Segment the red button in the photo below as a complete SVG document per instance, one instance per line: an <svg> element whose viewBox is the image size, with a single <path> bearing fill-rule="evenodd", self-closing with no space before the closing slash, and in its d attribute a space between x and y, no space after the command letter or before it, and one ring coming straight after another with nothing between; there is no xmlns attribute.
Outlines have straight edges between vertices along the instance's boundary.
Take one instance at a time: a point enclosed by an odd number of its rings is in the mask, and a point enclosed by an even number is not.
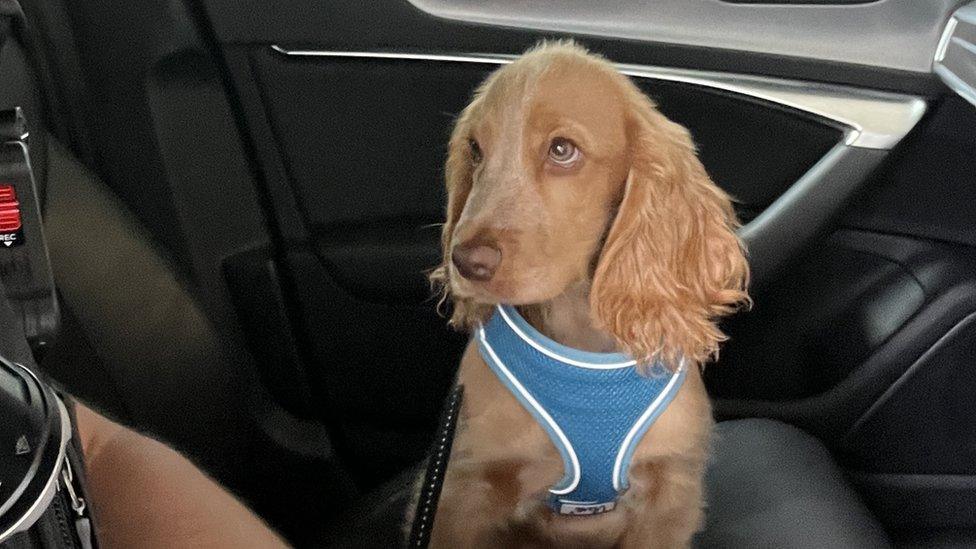
<svg viewBox="0 0 976 549"><path fill-rule="evenodd" d="M17 202L15 188L11 185L0 185L0 203L4 203Z"/></svg>
<svg viewBox="0 0 976 549"><path fill-rule="evenodd" d="M9 233L17 231L21 228L21 215L14 187L11 185L0 185L0 233Z"/></svg>

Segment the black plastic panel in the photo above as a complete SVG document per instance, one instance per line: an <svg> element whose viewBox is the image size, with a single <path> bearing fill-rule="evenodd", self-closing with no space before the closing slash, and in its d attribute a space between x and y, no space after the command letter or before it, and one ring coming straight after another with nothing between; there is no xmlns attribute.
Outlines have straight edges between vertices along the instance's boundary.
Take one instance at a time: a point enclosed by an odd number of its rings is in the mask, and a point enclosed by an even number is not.
<svg viewBox="0 0 976 549"><path fill-rule="evenodd" d="M440 260L439 237L440 227L438 223L410 217L382 217L349 224L335 224L315 232L316 251L324 266L337 285L365 302L414 305L431 301L431 290L425 274Z"/></svg>
<svg viewBox="0 0 976 549"><path fill-rule="evenodd" d="M312 400L302 359L289 317L289 305L280 284L277 264L270 249L262 248L244 251L227 258L224 263L224 272L236 311L244 330L247 347L255 357L263 383L282 406L303 418L311 415Z"/></svg>
<svg viewBox="0 0 976 549"><path fill-rule="evenodd" d="M961 98L953 96L947 98L932 111L927 121L907 141L894 160L878 175L877 180L857 203L853 204L843 222L848 226L895 234L905 234L976 247L976 215L973 208L976 200L976 108Z"/></svg>
<svg viewBox="0 0 976 549"><path fill-rule="evenodd" d="M972 397L976 386L976 368L971 367L976 359L976 310L929 349L911 367L872 407L849 432L842 447L848 462L853 468L879 473L976 475L976 400Z"/></svg>
<svg viewBox="0 0 976 549"><path fill-rule="evenodd" d="M903 547L970 548L976 546L976 538L973 534L976 524L976 476L950 475L871 474L853 472L849 476L866 499L870 508L894 536L918 539L915 544L907 544ZM927 530L929 535L921 534Z"/></svg>
<svg viewBox="0 0 976 549"><path fill-rule="evenodd" d="M833 386L861 364L865 358L916 312L926 299L924 290L908 270L891 259L868 252L855 250L840 244L826 247L804 261L805 267L778 281L768 290L754 295L754 308L728 324L727 332L732 340L722 349L721 363L707 370L714 396L762 400L791 400L818 394Z"/></svg>
<svg viewBox="0 0 976 549"><path fill-rule="evenodd" d="M753 289L754 307L725 323L730 339L723 348L720 362L706 369L706 379L720 412L734 415L771 414L802 425L836 442L883 392L950 329L976 309L976 250L911 238L842 230L823 242L819 248L798 262L798 267L768 287Z"/></svg>
<svg viewBox="0 0 976 549"><path fill-rule="evenodd" d="M336 285L317 256L308 250L295 249L286 254L302 322L298 336L310 353L310 366L307 372L314 391L316 411L332 425L337 436L336 445L352 473L363 486L373 486L423 458L444 398L453 378L467 336L449 331L444 318L436 314L434 298L417 306L371 303L358 299Z"/></svg>
<svg viewBox="0 0 976 549"><path fill-rule="evenodd" d="M255 70L272 125L301 208L312 227L360 222L373 219L410 216L428 222L439 221L443 211L442 170L446 143L454 116L464 107L475 85L488 74L482 65L350 60L330 61L293 61L264 47L255 52Z"/></svg>

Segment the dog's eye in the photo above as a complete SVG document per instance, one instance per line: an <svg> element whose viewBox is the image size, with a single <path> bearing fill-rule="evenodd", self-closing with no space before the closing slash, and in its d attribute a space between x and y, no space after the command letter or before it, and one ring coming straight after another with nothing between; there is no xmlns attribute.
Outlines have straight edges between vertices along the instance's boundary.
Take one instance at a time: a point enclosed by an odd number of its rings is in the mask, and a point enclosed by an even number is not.
<svg viewBox="0 0 976 549"><path fill-rule="evenodd" d="M578 147L571 141L565 138L558 137L553 139L550 145L548 155L550 160L557 165L561 167L570 167L578 161L580 154Z"/></svg>
<svg viewBox="0 0 976 549"><path fill-rule="evenodd" d="M472 139L469 142L471 158L473 163L476 164L480 163L482 159L482 152L479 145L476 140Z"/></svg>

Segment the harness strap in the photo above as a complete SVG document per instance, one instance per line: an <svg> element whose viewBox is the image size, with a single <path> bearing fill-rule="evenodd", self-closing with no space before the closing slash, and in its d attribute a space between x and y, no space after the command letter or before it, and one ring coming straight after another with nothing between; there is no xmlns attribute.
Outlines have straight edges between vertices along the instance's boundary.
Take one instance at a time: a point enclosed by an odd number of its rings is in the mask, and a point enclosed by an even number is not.
<svg viewBox="0 0 976 549"><path fill-rule="evenodd" d="M631 357L618 353L592 353L566 347L548 338L536 330L511 306L500 306L487 324L478 329L476 336L482 357L501 382L545 431L560 454L564 464L564 476L549 489L549 506L556 512L566 515L593 515L613 510L620 495L627 490L630 465L635 449L652 424L665 410L682 385L686 374L684 362L672 371L661 362L638 365Z"/></svg>

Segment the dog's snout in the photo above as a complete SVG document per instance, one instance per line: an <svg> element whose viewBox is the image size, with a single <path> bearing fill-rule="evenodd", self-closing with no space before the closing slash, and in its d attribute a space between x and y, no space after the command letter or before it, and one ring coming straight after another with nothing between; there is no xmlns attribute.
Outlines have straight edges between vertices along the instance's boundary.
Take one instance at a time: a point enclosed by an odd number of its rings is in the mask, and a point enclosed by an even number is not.
<svg viewBox="0 0 976 549"><path fill-rule="evenodd" d="M483 282L490 280L494 275L501 260L501 252L496 246L482 243L475 244L461 244L454 247L451 254L452 262L461 276L469 280Z"/></svg>

